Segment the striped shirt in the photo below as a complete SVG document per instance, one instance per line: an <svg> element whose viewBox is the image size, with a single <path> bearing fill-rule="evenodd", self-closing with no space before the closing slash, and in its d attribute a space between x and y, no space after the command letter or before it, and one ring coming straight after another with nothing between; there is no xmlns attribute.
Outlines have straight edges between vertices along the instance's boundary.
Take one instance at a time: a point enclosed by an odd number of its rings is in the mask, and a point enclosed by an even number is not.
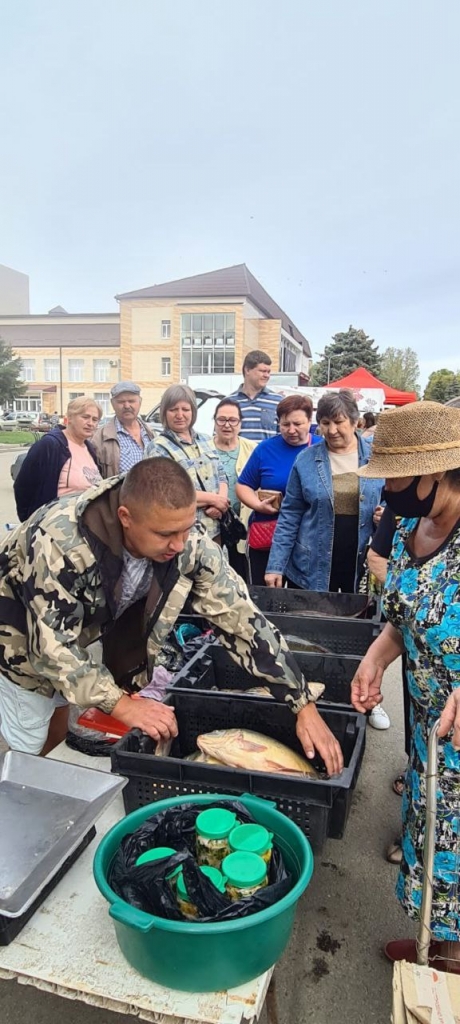
<svg viewBox="0 0 460 1024"><path fill-rule="evenodd" d="M237 401L240 407L242 418L242 424L240 435L256 442L262 441L274 436L278 433L278 423L276 415L276 409L283 396L264 387L254 398L250 398L245 394L242 384L237 391L227 397L232 400Z"/></svg>
<svg viewBox="0 0 460 1024"><path fill-rule="evenodd" d="M115 617L117 618L129 607L137 601L147 595L152 584L154 569L152 561L147 558L137 558L130 554L125 547L123 550L123 558L122 589L120 601L117 608Z"/></svg>
<svg viewBox="0 0 460 1024"><path fill-rule="evenodd" d="M120 451L120 463L119 470L120 474L125 473L134 465L143 460L146 446L150 443L150 437L140 420L142 446L139 445L134 438L123 426L116 417L115 421Z"/></svg>

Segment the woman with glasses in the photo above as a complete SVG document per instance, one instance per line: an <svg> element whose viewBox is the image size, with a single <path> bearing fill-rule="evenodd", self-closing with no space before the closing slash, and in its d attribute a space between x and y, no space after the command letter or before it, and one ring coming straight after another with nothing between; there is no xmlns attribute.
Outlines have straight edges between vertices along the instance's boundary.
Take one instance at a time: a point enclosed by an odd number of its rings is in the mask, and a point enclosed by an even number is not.
<svg viewBox="0 0 460 1024"><path fill-rule="evenodd" d="M282 499L285 493L290 472L299 453L311 445L322 441L321 437L309 434L314 405L309 397L301 394L293 394L283 399L277 406L277 416L280 434L259 443L239 477L236 489L237 498L252 510L248 540L251 581L253 585L265 586L265 572Z"/></svg>
<svg viewBox="0 0 460 1024"><path fill-rule="evenodd" d="M241 503L236 494L235 489L238 477L256 446L256 442L240 436L242 417L240 406L235 400L226 398L220 401L216 407L214 415L215 430L214 437L214 443L228 480L228 498L234 512L238 515L247 523L249 511L244 505L241 510ZM245 545L244 541L228 548L228 556L230 565L247 583L247 560L245 552Z"/></svg>

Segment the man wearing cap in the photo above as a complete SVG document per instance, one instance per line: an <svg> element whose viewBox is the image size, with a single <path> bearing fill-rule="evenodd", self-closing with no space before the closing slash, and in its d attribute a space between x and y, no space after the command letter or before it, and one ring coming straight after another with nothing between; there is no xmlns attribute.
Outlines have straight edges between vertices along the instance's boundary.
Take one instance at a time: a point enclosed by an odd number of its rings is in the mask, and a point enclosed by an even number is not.
<svg viewBox="0 0 460 1024"><path fill-rule="evenodd" d="M132 381L120 381L111 388L111 403L116 415L95 433L92 442L97 454L103 478L108 478L126 472L144 457L144 449L153 436L151 431L139 416L142 398L139 385Z"/></svg>

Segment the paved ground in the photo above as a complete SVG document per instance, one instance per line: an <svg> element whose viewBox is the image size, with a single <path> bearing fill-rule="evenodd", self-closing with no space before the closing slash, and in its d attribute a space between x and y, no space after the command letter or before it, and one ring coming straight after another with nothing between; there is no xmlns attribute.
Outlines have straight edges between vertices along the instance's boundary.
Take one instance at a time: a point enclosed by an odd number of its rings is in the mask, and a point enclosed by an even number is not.
<svg viewBox="0 0 460 1024"><path fill-rule="evenodd" d="M382 947L387 939L413 935L414 927L399 908L393 893L397 870L385 862L383 855L386 846L398 833L400 801L391 791L391 780L404 765L400 672L397 664L387 673L385 706L392 718L392 729L380 733L368 728L366 754L345 836L342 841L328 841L316 860L314 877L299 907L294 934L286 954L276 970L280 1024L388 1024L390 1018L392 970L382 955ZM125 1018L17 985L15 981L0 982L0 1019L3 1024L23 1024L25 1019L37 1024L61 1024L63 1016L67 1024L115 1024ZM12 454L0 452L0 536L5 522L16 520L9 471ZM72 955L70 921L69 935L62 939L69 942L69 962Z"/></svg>

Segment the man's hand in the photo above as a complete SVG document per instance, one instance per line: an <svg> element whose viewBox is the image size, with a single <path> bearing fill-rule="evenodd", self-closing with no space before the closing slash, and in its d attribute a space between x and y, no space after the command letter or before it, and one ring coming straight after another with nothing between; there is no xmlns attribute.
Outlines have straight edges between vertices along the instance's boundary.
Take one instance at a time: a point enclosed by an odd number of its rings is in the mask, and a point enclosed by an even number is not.
<svg viewBox="0 0 460 1024"><path fill-rule="evenodd" d="M381 692L381 684L385 666L374 658L368 654L361 663L352 681L351 688L351 702L354 708L359 712L364 713L371 710L380 703L383 699Z"/></svg>
<svg viewBox="0 0 460 1024"><path fill-rule="evenodd" d="M171 739L179 735L174 711L168 706L149 698L133 699L126 695L120 699L111 713L116 718L131 728L139 728L155 740L164 739Z"/></svg>
<svg viewBox="0 0 460 1024"><path fill-rule="evenodd" d="M440 718L440 724L438 734L440 738L447 736L453 728L453 734L451 740L452 745L456 751L460 751L460 690L456 689L450 694Z"/></svg>
<svg viewBox="0 0 460 1024"><path fill-rule="evenodd" d="M309 760L314 757L315 751L323 758L329 775L337 775L342 772L344 765L342 750L338 742L320 715L315 705L311 702L297 714L296 734L303 747L306 756Z"/></svg>
<svg viewBox="0 0 460 1024"><path fill-rule="evenodd" d="M269 573L271 574L265 574L265 583L267 587L278 588L283 588L283 578L282 574L275 574Z"/></svg>
<svg viewBox="0 0 460 1024"><path fill-rule="evenodd" d="M384 506L380 505L377 505L374 510L373 517L373 521L375 526L378 526L382 517L384 509Z"/></svg>

